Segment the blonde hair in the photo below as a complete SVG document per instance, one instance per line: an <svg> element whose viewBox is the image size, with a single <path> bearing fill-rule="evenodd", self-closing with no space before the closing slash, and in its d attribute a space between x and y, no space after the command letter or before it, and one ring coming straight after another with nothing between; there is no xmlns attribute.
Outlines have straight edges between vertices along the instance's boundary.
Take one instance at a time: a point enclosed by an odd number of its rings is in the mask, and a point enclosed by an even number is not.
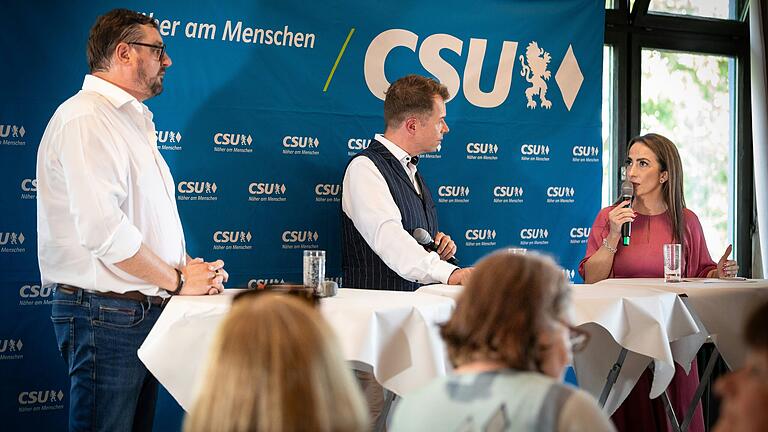
<svg viewBox="0 0 768 432"><path fill-rule="evenodd" d="M235 431L289 432L296 431L358 432L368 429L367 413L361 394L341 353L332 331L317 311L299 300L285 295L263 294L236 302L220 327L213 346L202 389L184 425L184 432Z"/></svg>

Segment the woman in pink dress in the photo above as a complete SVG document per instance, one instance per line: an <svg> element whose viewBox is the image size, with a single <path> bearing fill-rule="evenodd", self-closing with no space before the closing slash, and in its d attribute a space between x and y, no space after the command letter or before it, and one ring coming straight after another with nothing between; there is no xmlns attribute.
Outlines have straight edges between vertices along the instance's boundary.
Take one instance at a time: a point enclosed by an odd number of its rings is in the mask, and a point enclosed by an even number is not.
<svg viewBox="0 0 768 432"><path fill-rule="evenodd" d="M701 225L695 213L686 208L683 192L683 177L682 164L676 147L670 140L660 135L652 133L631 139L626 163L627 177L634 187L634 201L624 200L601 210L593 224L585 256L579 265L579 272L586 283L594 283L607 278L663 278L663 244L679 242L682 246L682 276L718 278L736 276L739 264L728 258L732 248L730 244L717 264L713 261L707 248ZM660 398L652 400L648 398L652 377L647 369L633 390L612 418L619 431L660 431L671 430ZM667 390L678 417L681 420L699 382L695 359L688 376L678 364L672 383ZM629 246L619 246L622 224L632 222L631 242ZM705 431L700 403L696 410L690 431Z"/></svg>

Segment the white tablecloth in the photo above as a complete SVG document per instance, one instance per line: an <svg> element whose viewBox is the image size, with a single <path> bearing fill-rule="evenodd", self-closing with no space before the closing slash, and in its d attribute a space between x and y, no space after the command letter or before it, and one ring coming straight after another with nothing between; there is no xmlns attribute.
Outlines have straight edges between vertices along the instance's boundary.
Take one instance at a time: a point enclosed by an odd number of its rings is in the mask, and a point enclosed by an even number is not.
<svg viewBox="0 0 768 432"><path fill-rule="evenodd" d="M336 333L346 359L356 363L359 367L372 370L378 381L386 388L398 394L402 394L424 385L437 376L445 375L450 368L436 324L447 320L454 309L454 301L446 297L415 293L350 289L340 289L337 296L322 300L321 311ZM238 290L226 290L223 295L194 297L177 296L170 301L138 352L139 357L153 374L186 411L191 408L213 336L230 306L232 296Z"/></svg>
<svg viewBox="0 0 768 432"><path fill-rule="evenodd" d="M630 286L655 289L688 296L684 300L703 332L696 340L704 341L709 335L732 371L743 366L746 356L746 350L743 341L743 329L745 322L753 308L768 300L768 280L764 279L737 280L721 279L689 279L680 283L666 283L661 279L608 279L594 285L612 289L623 286ZM682 366L688 366L681 361Z"/></svg>

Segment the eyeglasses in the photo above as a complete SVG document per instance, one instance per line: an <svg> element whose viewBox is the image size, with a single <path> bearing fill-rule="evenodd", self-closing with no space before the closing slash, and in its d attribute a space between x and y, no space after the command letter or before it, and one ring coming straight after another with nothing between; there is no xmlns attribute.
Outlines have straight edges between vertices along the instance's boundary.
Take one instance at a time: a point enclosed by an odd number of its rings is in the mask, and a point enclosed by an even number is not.
<svg viewBox="0 0 768 432"><path fill-rule="evenodd" d="M129 45L137 45L146 47L151 48L155 50L159 50L159 53L157 59L158 61L162 61L163 58L165 54L166 49L166 45L164 44L156 45L139 42L128 42Z"/></svg>
<svg viewBox="0 0 768 432"><path fill-rule="evenodd" d="M289 295L297 297L301 300L307 302L310 306L315 307L319 306L320 302L320 297L316 295L313 288L302 285L292 284L278 284L264 285L260 284L256 289L249 289L236 294L233 299L233 303L249 298L251 298L266 293L271 293Z"/></svg>

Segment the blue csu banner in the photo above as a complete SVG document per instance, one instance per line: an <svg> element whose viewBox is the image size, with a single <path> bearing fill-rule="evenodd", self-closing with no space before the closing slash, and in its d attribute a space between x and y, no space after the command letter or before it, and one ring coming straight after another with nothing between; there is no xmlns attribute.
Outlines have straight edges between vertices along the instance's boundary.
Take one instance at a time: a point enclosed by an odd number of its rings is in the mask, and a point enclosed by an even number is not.
<svg viewBox="0 0 768 432"><path fill-rule="evenodd" d="M96 17L114 7L128 7L157 18L173 64L166 73L165 93L147 102L155 115L159 147L171 167L177 186L177 198L191 256L226 260L232 286L244 286L251 280L300 281L302 249L328 250L328 276L340 276L340 183L347 159L366 147L375 133L383 131L383 94L390 82L410 72L433 76L448 86L452 97L447 106L448 133L439 152L427 155L419 166L437 203L441 229L456 241L461 262L468 265L497 248L520 246L552 254L575 282L590 226L600 202L601 166L600 115L604 1L509 0L417 2L398 0L369 2L327 1L175 1L59 2L6 3L0 49L4 62L0 72L0 196L3 212L0 228L0 308L3 318L0 328L0 415L16 427L50 430L64 429L68 392L65 368L58 355L48 315L51 289L40 286L36 255L35 197L35 156L42 133L56 107L80 88L86 68L85 47L88 32Z"/></svg>

